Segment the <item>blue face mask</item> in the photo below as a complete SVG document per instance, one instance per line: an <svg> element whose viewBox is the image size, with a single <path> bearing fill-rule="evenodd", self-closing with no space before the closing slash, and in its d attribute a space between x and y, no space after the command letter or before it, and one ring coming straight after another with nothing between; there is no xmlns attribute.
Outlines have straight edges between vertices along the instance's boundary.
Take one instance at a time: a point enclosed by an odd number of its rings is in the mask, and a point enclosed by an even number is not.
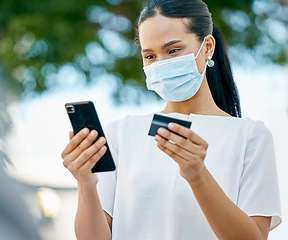
<svg viewBox="0 0 288 240"><path fill-rule="evenodd" d="M147 88L154 91L162 98L167 101L174 102L179 102L187 100L194 96L198 91L203 81L206 69L207 63L202 74L199 73L195 59L197 58L205 42L205 37L201 46L195 58L194 53L182 56L156 62L150 65L143 68L146 75L146 80Z"/></svg>

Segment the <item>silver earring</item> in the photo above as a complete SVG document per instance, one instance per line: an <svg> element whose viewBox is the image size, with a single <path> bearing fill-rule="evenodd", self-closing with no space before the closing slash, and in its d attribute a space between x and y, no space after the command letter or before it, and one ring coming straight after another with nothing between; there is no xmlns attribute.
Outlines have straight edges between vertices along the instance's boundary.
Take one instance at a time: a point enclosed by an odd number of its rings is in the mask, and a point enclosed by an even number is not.
<svg viewBox="0 0 288 240"><path fill-rule="evenodd" d="M212 67L216 64L215 63L211 58L213 57L209 56L208 59L209 59L207 64L209 68L210 67L211 68Z"/></svg>

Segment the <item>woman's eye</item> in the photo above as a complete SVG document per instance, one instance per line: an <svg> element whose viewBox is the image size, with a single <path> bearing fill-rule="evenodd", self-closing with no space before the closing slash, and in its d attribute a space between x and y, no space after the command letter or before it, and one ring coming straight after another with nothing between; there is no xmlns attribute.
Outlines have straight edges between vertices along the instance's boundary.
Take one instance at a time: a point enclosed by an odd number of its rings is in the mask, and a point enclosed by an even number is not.
<svg viewBox="0 0 288 240"><path fill-rule="evenodd" d="M146 54L145 59L151 59L155 58L155 56L150 54L151 55L147 55Z"/></svg>
<svg viewBox="0 0 288 240"><path fill-rule="evenodd" d="M176 48L178 49L173 49L169 51L169 54L172 54L177 52L181 50L180 48Z"/></svg>

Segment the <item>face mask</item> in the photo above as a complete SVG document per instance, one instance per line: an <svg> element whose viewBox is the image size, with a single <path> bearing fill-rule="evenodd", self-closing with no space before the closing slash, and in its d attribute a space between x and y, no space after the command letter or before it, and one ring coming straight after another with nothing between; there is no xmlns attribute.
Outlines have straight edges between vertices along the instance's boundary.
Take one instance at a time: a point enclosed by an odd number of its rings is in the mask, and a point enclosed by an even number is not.
<svg viewBox="0 0 288 240"><path fill-rule="evenodd" d="M167 101L175 102L179 102L187 100L194 96L196 94L200 87L204 78L205 73L207 64L206 63L205 68L202 74L199 73L195 59L197 58L205 42L205 37L201 46L195 58L194 53L182 56L156 62L148 66L143 68L146 75L146 82L148 90L152 90L156 92L160 97Z"/></svg>

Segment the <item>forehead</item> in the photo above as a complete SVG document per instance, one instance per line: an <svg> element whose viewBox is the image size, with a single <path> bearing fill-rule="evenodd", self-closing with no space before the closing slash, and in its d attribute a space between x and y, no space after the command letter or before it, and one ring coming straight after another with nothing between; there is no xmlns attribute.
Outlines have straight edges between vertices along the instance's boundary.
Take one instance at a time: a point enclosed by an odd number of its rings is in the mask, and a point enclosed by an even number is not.
<svg viewBox="0 0 288 240"><path fill-rule="evenodd" d="M139 36L140 44L142 48L148 47L152 45L161 44L168 42L174 39L184 40L188 38L196 38L195 34L188 33L187 27L185 20L187 19L171 18L165 17L161 15L156 15L155 17L149 18L140 24L139 29Z"/></svg>

